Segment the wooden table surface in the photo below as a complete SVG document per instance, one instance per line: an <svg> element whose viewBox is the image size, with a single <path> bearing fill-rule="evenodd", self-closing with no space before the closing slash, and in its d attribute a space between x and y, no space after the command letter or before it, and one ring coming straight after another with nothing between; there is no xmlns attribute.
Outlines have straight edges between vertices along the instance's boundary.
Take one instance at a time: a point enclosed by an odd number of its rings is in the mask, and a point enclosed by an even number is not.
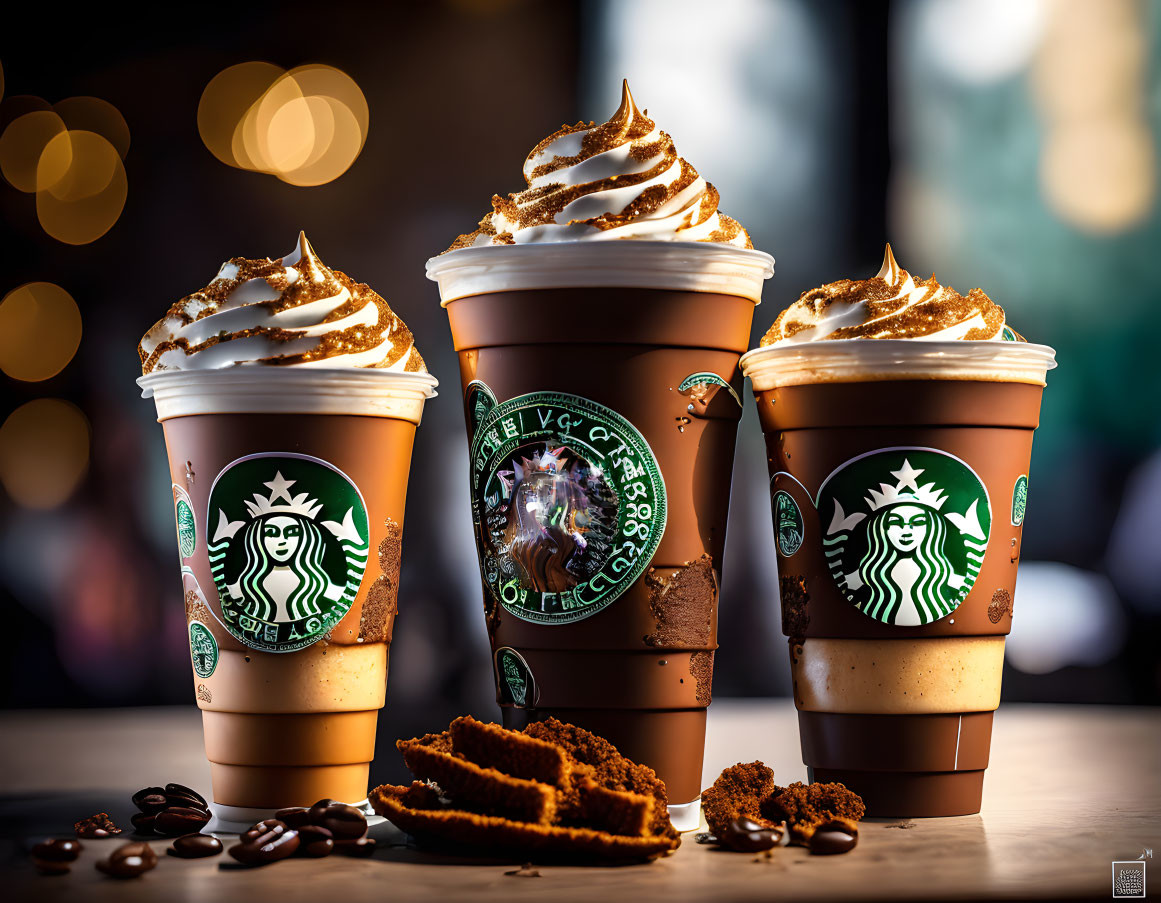
<svg viewBox="0 0 1161 903"><path fill-rule="evenodd" d="M517 863L449 859L411 849L389 823L371 829L381 844L373 859L292 860L254 871L218 868L224 857L188 862L164 855L165 841L154 844L162 858L156 869L136 881L116 881L97 873L92 864L120 841L90 841L69 876L43 878L34 873L23 851L26 839L55 833L65 837L74 818L105 808L127 826L130 793L159 772L195 787L209 787L208 767L201 757L200 722L195 708L0 713L0 829L4 834L0 879L6 899L70 900L263 901L323 900L332 903L409 900L602 901L884 899L1110 899L1112 860L1136 860L1146 849L1161 850L1161 709L1005 705L998 711L981 815L933 820L869 820L862 825L858 849L839 857L812 857L799 847L776 850L771 858L725 852L695 843L689 833L675 855L651 864L617 868L540 866L538 879L509 876ZM711 706L704 782L707 786L725 765L759 758L773 765L780 784L803 779L794 709L788 701L718 701Z"/></svg>

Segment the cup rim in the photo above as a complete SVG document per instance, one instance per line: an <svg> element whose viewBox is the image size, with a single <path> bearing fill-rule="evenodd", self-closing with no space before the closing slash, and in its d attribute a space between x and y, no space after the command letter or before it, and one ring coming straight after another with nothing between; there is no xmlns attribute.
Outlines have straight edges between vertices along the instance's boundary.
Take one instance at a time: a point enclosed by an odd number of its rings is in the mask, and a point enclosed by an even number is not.
<svg viewBox="0 0 1161 903"><path fill-rule="evenodd" d="M441 306L472 295L505 290L605 287L647 288L712 292L740 295L759 305L763 282L773 276L775 260L768 252L714 242L631 239L598 239L470 247L447 251L426 260L425 275L440 286Z"/></svg>
<svg viewBox="0 0 1161 903"><path fill-rule="evenodd" d="M405 391L422 390L425 399L436 397L437 378L429 372L401 371L370 368L276 367L256 365L237 365L225 368L154 371L136 378L135 382L141 389L143 398L154 397L157 389L201 383L226 386L275 384L285 387L298 387L304 384L329 382L355 388L395 388Z"/></svg>
<svg viewBox="0 0 1161 903"><path fill-rule="evenodd" d="M1047 371L1057 368L1054 348L1044 344L995 340L851 339L839 339L770 345L752 349L741 357L739 365L758 391L784 386L817 383L886 380L912 378L977 379L1001 382L1023 382L1045 385Z"/></svg>

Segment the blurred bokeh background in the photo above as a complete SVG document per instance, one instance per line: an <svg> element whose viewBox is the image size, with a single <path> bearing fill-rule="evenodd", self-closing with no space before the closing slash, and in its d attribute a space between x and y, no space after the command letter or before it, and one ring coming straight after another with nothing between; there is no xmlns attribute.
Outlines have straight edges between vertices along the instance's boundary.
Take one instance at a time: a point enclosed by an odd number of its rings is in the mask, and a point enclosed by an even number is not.
<svg viewBox="0 0 1161 903"><path fill-rule="evenodd" d="M384 737L426 731L465 711L494 713L465 475L466 445L449 329L422 264L488 211L491 194L517 189L526 151L563 122L609 117L627 75L635 95L778 264L755 322L754 339L801 292L832 279L873 275L889 237L903 266L965 290L979 285L1004 306L1015 329L1059 350L1036 440L1013 634L1008 647L1005 700L1161 703L1161 286L1157 132L1161 122L1161 5L1133 0L619 0L550 3L533 0L443 0L424 4L258 3L112 19L108 8L9 4L0 31L0 218L4 224L0 322L0 593L7 639L0 662L0 704L9 707L104 706L193 702L164 447L152 404L138 398L136 341L172 301L206 284L227 257L284 255L304 227L324 261L379 289L410 325L445 394L428 406L415 451ZM715 696L787 694L786 646L779 630L764 454L755 412L748 406L739 439L723 585ZM229 142L235 123L281 70L292 73L282 98L264 114L265 143Z"/></svg>

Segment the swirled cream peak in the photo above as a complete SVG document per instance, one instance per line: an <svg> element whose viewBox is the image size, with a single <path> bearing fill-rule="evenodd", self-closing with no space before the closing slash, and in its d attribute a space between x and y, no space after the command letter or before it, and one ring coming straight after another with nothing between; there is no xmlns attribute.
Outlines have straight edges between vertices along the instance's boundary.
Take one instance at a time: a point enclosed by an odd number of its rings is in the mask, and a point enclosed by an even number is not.
<svg viewBox="0 0 1161 903"><path fill-rule="evenodd" d="M972 289L966 296L938 283L934 275L928 279L916 279L898 265L888 243L880 271L870 279L837 281L806 292L780 315L762 339L761 346L844 339L993 340L1025 341L1006 324L1004 311L979 288Z"/></svg>
<svg viewBox="0 0 1161 903"><path fill-rule="evenodd" d="M493 210L482 219L477 230L459 237L448 250L474 246L612 239L640 239L718 242L751 249L749 234L738 222L718 211L719 193L677 152L672 138L636 107L626 80L620 106L609 121L600 125L591 122L565 126L536 145L527 157L522 171L528 188L504 197L497 195L492 198Z"/></svg>
<svg viewBox="0 0 1161 903"><path fill-rule="evenodd" d="M143 373L165 370L215 369L239 365L275 365L329 368L369 368L427 372L409 329L381 296L368 287L321 263L303 232L294 251L280 259L235 258L225 262L208 286L179 300L141 340L139 350Z"/></svg>

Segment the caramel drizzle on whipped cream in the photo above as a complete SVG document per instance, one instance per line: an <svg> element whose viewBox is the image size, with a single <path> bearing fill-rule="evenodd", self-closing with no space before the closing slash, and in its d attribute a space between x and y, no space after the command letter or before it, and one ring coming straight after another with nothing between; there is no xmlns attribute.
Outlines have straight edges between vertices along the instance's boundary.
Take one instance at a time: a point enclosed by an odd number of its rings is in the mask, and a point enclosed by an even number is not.
<svg viewBox="0 0 1161 903"><path fill-rule="evenodd" d="M492 198L493 211L482 219L476 231L459 236L448 250L491 244L576 240L597 237L671 239L726 243L751 249L750 237L740 223L718 211L719 192L699 175L694 167L677 153L673 139L637 108L625 80L620 106L607 123L581 122L563 127L537 144L527 157L522 171L528 187L520 192Z"/></svg>
<svg viewBox="0 0 1161 903"><path fill-rule="evenodd" d="M381 296L367 286L320 262L304 233L300 233L296 251L282 259L231 258L207 287L179 300L143 338L138 348L143 372L250 364L340 366L427 372L409 329ZM202 363L197 356L205 354L214 357L213 363Z"/></svg>
<svg viewBox="0 0 1161 903"><path fill-rule="evenodd" d="M862 280L840 280L811 290L782 312L761 341L761 346L822 340L865 339L911 339L1000 340L1005 327L1005 312L979 288L972 289L966 296L938 283L934 275L927 279L915 279L899 266L887 244L881 269L873 278ZM1024 340L1012 331L1018 341Z"/></svg>

